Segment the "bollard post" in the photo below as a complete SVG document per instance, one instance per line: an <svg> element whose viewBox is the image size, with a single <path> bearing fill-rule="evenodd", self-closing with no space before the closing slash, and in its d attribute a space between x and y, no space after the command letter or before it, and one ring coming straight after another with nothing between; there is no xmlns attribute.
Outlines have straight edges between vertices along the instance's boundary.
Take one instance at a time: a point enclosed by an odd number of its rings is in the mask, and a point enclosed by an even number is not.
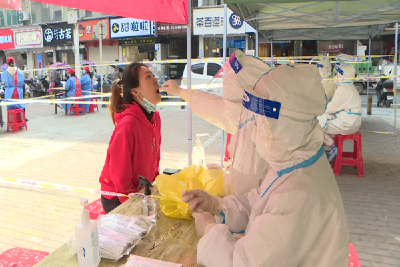
<svg viewBox="0 0 400 267"><path fill-rule="evenodd" d="M368 102L367 115L372 115L372 103L373 97L374 96L370 95L368 97Z"/></svg>

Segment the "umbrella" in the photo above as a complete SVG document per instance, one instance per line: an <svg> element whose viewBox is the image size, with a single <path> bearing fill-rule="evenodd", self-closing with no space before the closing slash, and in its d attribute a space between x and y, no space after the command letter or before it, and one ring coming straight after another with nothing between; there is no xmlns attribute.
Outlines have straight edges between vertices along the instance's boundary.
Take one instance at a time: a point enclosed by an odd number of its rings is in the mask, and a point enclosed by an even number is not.
<svg viewBox="0 0 400 267"><path fill-rule="evenodd" d="M93 61L83 60L82 63L82 65L86 65L95 66L95 65Z"/></svg>
<svg viewBox="0 0 400 267"><path fill-rule="evenodd" d="M61 62L58 62L54 63L48 67L55 69L70 69L71 67L67 64Z"/></svg>
<svg viewBox="0 0 400 267"><path fill-rule="evenodd" d="M5 63L0 67L3 69L7 69L8 67L9 66Z"/></svg>

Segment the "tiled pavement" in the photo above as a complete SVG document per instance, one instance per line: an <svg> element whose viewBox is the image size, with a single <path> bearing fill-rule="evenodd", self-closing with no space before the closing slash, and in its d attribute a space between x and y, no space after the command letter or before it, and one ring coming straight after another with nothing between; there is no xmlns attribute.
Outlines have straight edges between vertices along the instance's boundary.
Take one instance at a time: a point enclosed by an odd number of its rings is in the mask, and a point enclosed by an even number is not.
<svg viewBox="0 0 400 267"><path fill-rule="evenodd" d="M106 151L113 127L106 109L101 108L99 113L76 117L61 115L53 115L55 108L51 105L27 105L27 111L29 131L16 134L6 133L4 128L0 129L0 176L34 180L90 188L99 188L98 178L104 163ZM383 116L390 123L390 108L386 113L382 110L369 117L364 116L361 130L363 138L364 178L357 177L354 167L345 166L337 179L344 203L349 224L351 242L355 245L363 267L374 266L400 266L400 144L397 137L368 133L367 130L380 131L394 131L392 127L379 117ZM0 184L0 252L16 246L52 252L74 235L74 228L80 217L79 199L84 197L92 201L100 196L78 193ZM187 112L177 107L162 107L160 111L162 122L162 153L161 168L187 164ZM213 139L203 140L206 151L206 159L210 162L220 163L220 130L197 117L193 114L193 141L195 133L209 132Z"/></svg>

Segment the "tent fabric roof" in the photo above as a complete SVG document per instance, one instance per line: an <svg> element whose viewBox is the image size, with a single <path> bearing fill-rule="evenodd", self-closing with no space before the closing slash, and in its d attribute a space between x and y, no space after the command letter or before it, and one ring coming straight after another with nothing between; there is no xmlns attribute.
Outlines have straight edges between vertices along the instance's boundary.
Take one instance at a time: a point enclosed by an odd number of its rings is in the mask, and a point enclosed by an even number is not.
<svg viewBox="0 0 400 267"><path fill-rule="evenodd" d="M366 39L383 31L386 25L400 20L400 1L396 0L364 0L360 1L302 0L225 0L229 7L246 21L254 27L257 22L259 31L273 31L273 36L274 40L308 40L353 39Z"/></svg>

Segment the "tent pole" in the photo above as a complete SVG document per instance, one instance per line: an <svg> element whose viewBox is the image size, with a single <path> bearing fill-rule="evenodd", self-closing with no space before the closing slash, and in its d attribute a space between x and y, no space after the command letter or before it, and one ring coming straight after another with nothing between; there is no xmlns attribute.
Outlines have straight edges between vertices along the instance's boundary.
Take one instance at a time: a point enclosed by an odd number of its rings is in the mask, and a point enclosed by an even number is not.
<svg viewBox="0 0 400 267"><path fill-rule="evenodd" d="M224 16L223 35L223 64L224 66L226 62L227 50L227 21L228 23L227 14L227 4L224 4ZM224 150L224 130L222 130L221 133L221 168L223 168ZM223 95L223 89L222 91L222 97ZM223 75L224 77L224 74Z"/></svg>
<svg viewBox="0 0 400 267"><path fill-rule="evenodd" d="M397 71L398 51L398 29L399 25L398 22L396 22L395 27L395 49L394 68L394 77L393 81L394 101L394 136L398 135L397 134L397 74L398 76Z"/></svg>
<svg viewBox="0 0 400 267"><path fill-rule="evenodd" d="M273 53L273 43L272 30L271 33L271 68L275 67L274 66Z"/></svg>
<svg viewBox="0 0 400 267"><path fill-rule="evenodd" d="M371 53L371 34L369 37L368 58L368 62L367 77L367 98L368 102L367 115L371 115L372 111L372 95L370 100L369 98L369 83L370 75L369 68L370 70Z"/></svg>
<svg viewBox="0 0 400 267"><path fill-rule="evenodd" d="M191 91L191 28L192 24L191 19L191 0L187 1L187 19L188 23L187 32L187 89ZM187 129L188 135L188 166L192 166L192 118L191 107L189 103L188 102L187 109L187 125L188 131Z"/></svg>
<svg viewBox="0 0 400 267"><path fill-rule="evenodd" d="M259 57L259 41L258 26L258 22L257 18L258 16L258 12L256 15L255 27L256 25L255 40L255 56L258 57Z"/></svg>

